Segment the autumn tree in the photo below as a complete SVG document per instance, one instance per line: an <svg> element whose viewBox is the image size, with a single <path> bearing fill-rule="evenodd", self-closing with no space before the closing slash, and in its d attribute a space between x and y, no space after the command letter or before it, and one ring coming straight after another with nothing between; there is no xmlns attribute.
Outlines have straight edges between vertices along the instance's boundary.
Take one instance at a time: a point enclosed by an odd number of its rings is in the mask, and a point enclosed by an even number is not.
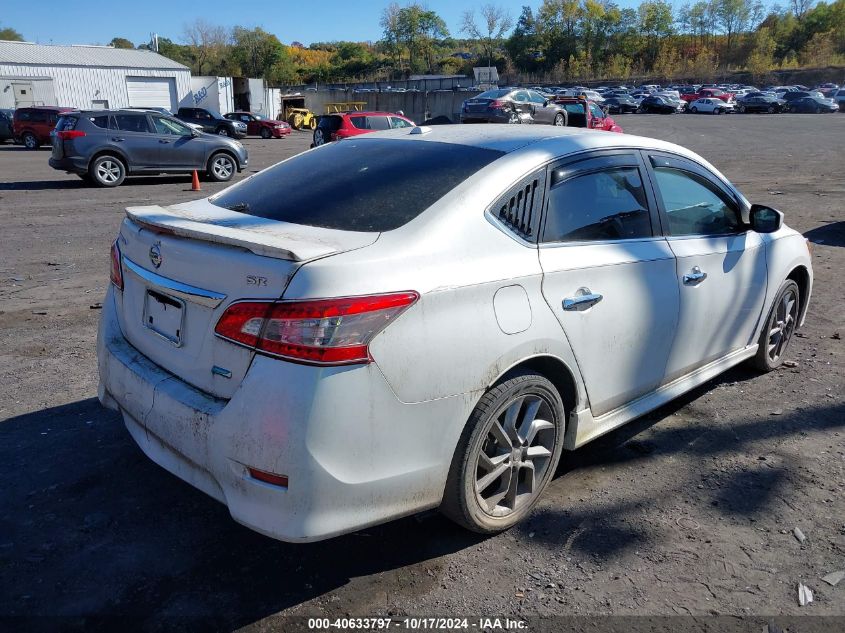
<svg viewBox="0 0 845 633"><path fill-rule="evenodd" d="M227 32L223 27L212 24L203 19L198 19L192 23L184 25L183 36L193 61L192 68L197 75L203 75L205 70L210 72L212 64L218 61L227 44Z"/></svg>
<svg viewBox="0 0 845 633"><path fill-rule="evenodd" d="M474 10L465 11L462 17L462 23L461 30L473 38L481 42L488 61L488 66L492 66L493 55L495 50L501 43L504 36L513 26L513 22L508 12L499 6L491 4L485 4L480 9L481 20L480 25L476 23Z"/></svg>

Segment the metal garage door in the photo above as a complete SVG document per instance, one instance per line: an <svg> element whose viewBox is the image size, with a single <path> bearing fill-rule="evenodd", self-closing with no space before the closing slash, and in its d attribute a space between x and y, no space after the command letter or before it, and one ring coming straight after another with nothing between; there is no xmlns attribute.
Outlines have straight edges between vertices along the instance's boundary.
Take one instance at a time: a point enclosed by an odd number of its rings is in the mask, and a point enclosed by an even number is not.
<svg viewBox="0 0 845 633"><path fill-rule="evenodd" d="M130 107L161 107L174 111L177 107L175 78L141 77L127 77L127 84L128 99Z"/></svg>

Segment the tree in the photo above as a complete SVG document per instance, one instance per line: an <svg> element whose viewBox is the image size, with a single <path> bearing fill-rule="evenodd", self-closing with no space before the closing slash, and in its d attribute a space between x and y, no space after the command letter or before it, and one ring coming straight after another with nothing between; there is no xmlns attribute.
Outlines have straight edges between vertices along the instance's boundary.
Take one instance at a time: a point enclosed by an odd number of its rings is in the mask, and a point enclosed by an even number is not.
<svg viewBox="0 0 845 633"><path fill-rule="evenodd" d="M485 4L480 8L481 22L480 26L476 23L474 10L465 11L462 17L462 32L467 33L470 37L481 41L488 60L488 66L492 66L493 53L513 24L512 19L507 11L500 7L492 4Z"/></svg>
<svg viewBox="0 0 845 633"><path fill-rule="evenodd" d="M24 41L22 34L16 30L10 27L6 27L4 28L0 28L0 40L13 41Z"/></svg>
<svg viewBox="0 0 845 633"><path fill-rule="evenodd" d="M184 25L183 36L193 61L193 69L197 75L204 75L204 70L209 71L212 64L218 60L226 46L227 34L223 27L214 25L202 19L197 19L194 23Z"/></svg>
<svg viewBox="0 0 845 633"><path fill-rule="evenodd" d="M762 27L757 32L754 37L754 45L752 50L748 57L746 67L755 80L760 80L770 71L774 64L774 55L776 43L768 28Z"/></svg>
<svg viewBox="0 0 845 633"><path fill-rule="evenodd" d="M242 72L249 77L269 79L273 68L282 61L285 52L283 46L276 36L265 31L260 26L253 29L237 26L232 31L232 41L231 56L240 66Z"/></svg>
<svg viewBox="0 0 845 633"><path fill-rule="evenodd" d="M383 9L380 21L383 34L382 45L387 54L392 57L394 68L402 71L402 33L400 23L400 7L395 1Z"/></svg>
<svg viewBox="0 0 845 633"><path fill-rule="evenodd" d="M409 66L411 71L427 68L430 73L433 69L433 44L436 39L448 37L449 33L445 21L435 12L415 3L399 9L397 16L397 24L399 39L408 52ZM420 63L420 56L426 60L425 64Z"/></svg>
<svg viewBox="0 0 845 633"><path fill-rule="evenodd" d="M731 51L735 34L746 29L751 16L751 6L749 0L714 0L714 6L715 14L719 24L726 36L726 51Z"/></svg>
<svg viewBox="0 0 845 633"><path fill-rule="evenodd" d="M109 45L115 48L126 49L134 49L135 45L129 40L124 38L118 37L114 37L109 44Z"/></svg>
<svg viewBox="0 0 845 633"><path fill-rule="evenodd" d="M638 9L639 29L646 40L646 48L645 52L649 67L655 63L659 50L661 40L669 37L674 31L673 25L674 19L671 6L662 0L648 0L641 3Z"/></svg>
<svg viewBox="0 0 845 633"><path fill-rule="evenodd" d="M530 6L523 6L522 11L513 32L504 45L507 52L511 59L518 68L531 69L536 65L537 58L540 54L541 44L536 23L533 12Z"/></svg>

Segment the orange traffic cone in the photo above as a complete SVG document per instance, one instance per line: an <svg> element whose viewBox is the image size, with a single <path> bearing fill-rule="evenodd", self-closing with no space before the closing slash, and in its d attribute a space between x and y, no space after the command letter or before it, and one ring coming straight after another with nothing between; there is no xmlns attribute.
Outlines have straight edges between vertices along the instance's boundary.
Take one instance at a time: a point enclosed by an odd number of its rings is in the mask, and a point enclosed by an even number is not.
<svg viewBox="0 0 845 633"><path fill-rule="evenodd" d="M192 184L191 191L201 191L201 189L197 171L196 168L193 172L192 180Z"/></svg>

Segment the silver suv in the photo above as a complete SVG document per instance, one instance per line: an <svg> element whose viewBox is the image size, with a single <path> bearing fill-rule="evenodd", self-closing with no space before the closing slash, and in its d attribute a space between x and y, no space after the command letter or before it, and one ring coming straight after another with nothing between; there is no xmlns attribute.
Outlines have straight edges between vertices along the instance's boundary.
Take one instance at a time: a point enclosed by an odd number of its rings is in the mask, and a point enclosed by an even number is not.
<svg viewBox="0 0 845 633"><path fill-rule="evenodd" d="M76 174L94 185L106 187L120 186L127 175L201 172L216 181L229 181L236 171L242 171L248 164L247 149L237 140L199 132L174 118L147 111L119 110L98 110L67 113L61 116L53 133L53 149L49 164L55 169Z"/></svg>

